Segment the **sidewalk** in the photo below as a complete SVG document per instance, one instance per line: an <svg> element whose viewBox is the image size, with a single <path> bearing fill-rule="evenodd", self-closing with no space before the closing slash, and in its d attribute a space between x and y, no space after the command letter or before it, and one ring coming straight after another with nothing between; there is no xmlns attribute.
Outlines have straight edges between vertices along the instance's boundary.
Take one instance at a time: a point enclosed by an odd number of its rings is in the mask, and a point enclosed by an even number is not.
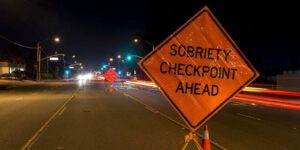
<svg viewBox="0 0 300 150"><path fill-rule="evenodd" d="M6 88L10 88L20 86L27 86L36 84L40 84L38 82L30 80L10 80L0 79L0 89Z"/></svg>

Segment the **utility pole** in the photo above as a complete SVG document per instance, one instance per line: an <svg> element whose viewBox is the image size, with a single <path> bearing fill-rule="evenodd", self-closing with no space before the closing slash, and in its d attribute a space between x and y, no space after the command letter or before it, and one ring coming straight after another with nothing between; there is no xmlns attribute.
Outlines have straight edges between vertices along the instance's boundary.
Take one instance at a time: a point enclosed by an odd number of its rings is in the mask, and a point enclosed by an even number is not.
<svg viewBox="0 0 300 150"><path fill-rule="evenodd" d="M50 72L48 71L48 58L47 58L46 75L47 75L47 80L48 80L48 72ZM48 57L48 56L47 56Z"/></svg>
<svg viewBox="0 0 300 150"><path fill-rule="evenodd" d="M41 77L40 71L41 67L40 61L41 57L41 48L39 42L37 44L37 49L36 47L37 51L37 71L36 80L39 81L40 81Z"/></svg>

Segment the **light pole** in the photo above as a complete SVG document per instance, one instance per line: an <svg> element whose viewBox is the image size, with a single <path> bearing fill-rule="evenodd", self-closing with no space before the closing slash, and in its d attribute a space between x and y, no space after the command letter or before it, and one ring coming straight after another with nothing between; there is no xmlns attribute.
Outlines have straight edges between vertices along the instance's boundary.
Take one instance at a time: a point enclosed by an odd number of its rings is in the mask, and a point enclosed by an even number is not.
<svg viewBox="0 0 300 150"><path fill-rule="evenodd" d="M37 51L37 79L36 77L37 81L40 81L41 77L41 47L40 45L45 42L51 39L47 39L37 42L37 49L36 47ZM60 42L60 38L58 37L56 37L52 40L57 43Z"/></svg>
<svg viewBox="0 0 300 150"><path fill-rule="evenodd" d="M64 66L65 68L65 64L64 59L65 54L57 54L56 52L56 54L48 56L44 58L40 59L40 61L42 61L46 59L47 61L46 71L47 75L47 80L48 78L48 60L50 57L59 56L63 56L63 60Z"/></svg>
<svg viewBox="0 0 300 150"><path fill-rule="evenodd" d="M155 47L154 44L146 40L143 39L141 40L148 44L152 46L152 50L154 50ZM134 40L134 43L139 43L140 40L138 38L134 38L133 42Z"/></svg>
<svg viewBox="0 0 300 150"><path fill-rule="evenodd" d="M143 57L136 55L130 55L128 56L130 60L131 58L129 57L135 57L140 59L144 58Z"/></svg>
<svg viewBox="0 0 300 150"><path fill-rule="evenodd" d="M38 41L37 46L37 71L36 69L37 73L36 80L39 81L40 79L40 68L41 64L40 66L41 53L40 44Z"/></svg>

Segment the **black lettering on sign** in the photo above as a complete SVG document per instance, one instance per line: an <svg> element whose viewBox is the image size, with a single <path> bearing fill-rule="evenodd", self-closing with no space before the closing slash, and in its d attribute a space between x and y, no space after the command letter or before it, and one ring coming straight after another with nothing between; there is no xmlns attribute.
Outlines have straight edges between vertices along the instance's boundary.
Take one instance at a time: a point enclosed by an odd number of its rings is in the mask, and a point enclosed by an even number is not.
<svg viewBox="0 0 300 150"><path fill-rule="evenodd" d="M160 73L166 75L185 76L188 78L201 78L206 79L201 81L214 80L235 80L238 70L234 68L234 65L228 64L223 61L229 62L232 54L232 50L227 48L211 47L204 47L200 45L191 45L175 44L175 43L170 45L170 49L169 54L173 57L181 57L182 61L175 59L177 62L170 61L173 59L168 60L171 62L162 62L159 67ZM176 93L183 94L205 95L210 96L216 96L220 93L218 85L211 83L217 83L219 82L206 83L188 82L180 81L177 86ZM196 59L202 59L206 63L200 64L198 63L202 61ZM220 62L218 65L218 60ZM198 79L194 81L199 81Z"/></svg>
<svg viewBox="0 0 300 150"><path fill-rule="evenodd" d="M218 95L219 89L219 87L218 86L213 84L211 88L211 96L214 96Z"/></svg>
<svg viewBox="0 0 300 150"><path fill-rule="evenodd" d="M170 48L171 50L170 55L175 56L177 52L176 47L177 49L177 45L176 44L172 44Z"/></svg>
<svg viewBox="0 0 300 150"><path fill-rule="evenodd" d="M194 57L194 47L192 46L187 46L187 56L190 57Z"/></svg>
<svg viewBox="0 0 300 150"><path fill-rule="evenodd" d="M162 62L160 66L160 71L161 73L165 74L169 71L163 70L163 66L167 66L169 65L165 62Z"/></svg>
<svg viewBox="0 0 300 150"><path fill-rule="evenodd" d="M186 94L201 95L215 96L218 95L219 91L219 87L217 85L211 84L213 85L206 84L202 85L201 83L193 83L185 82L185 85L184 83L180 81L176 89L176 93Z"/></svg>
<svg viewBox="0 0 300 150"><path fill-rule="evenodd" d="M177 87L176 92L177 94L179 92L184 93L184 89L181 81L180 81Z"/></svg>
<svg viewBox="0 0 300 150"><path fill-rule="evenodd" d="M178 49L178 55L182 57L186 55L186 47L184 45L180 45Z"/></svg>

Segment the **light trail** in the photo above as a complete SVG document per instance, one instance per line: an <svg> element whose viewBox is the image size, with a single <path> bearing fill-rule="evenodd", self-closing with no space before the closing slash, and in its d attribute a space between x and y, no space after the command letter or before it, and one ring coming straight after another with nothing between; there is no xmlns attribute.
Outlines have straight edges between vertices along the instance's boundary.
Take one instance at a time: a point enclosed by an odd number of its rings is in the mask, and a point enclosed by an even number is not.
<svg viewBox="0 0 300 150"><path fill-rule="evenodd" d="M261 100L255 99L246 98L242 97L235 97L231 100L239 101L242 102L253 103L269 106L278 107L283 108L296 110L300 110L300 105L289 104L287 103L283 103L268 101Z"/></svg>
<svg viewBox="0 0 300 150"><path fill-rule="evenodd" d="M294 97L300 97L300 92L285 91L277 90L271 90L267 88L264 88L250 86L243 88L242 92L253 93L253 94L248 94L240 93L231 100L237 101L250 103L261 104L261 105L277 107L283 108L296 110L300 110L300 99L298 100L294 98L285 98L271 97L271 95L283 96ZM148 81L127 81L123 83L134 86L141 86L153 88L158 88L158 87L154 82ZM258 95L254 95L254 92L255 93L260 93L267 94L267 96ZM266 85L264 86L266 87L271 85L268 84L260 84L256 86Z"/></svg>

